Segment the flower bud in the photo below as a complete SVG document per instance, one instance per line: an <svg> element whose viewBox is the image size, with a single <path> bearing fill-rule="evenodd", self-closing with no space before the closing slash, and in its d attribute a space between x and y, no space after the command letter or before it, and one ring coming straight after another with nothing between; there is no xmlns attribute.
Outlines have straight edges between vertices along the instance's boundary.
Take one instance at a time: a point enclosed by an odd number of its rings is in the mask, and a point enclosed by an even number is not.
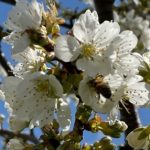
<svg viewBox="0 0 150 150"><path fill-rule="evenodd" d="M144 130L146 128L138 128L140 129L136 129L131 132L128 134L126 139L127 139L129 145L135 149L136 150L143 149L147 149L147 147L149 143L147 136L146 136L141 139L141 137L139 140L139 137Z"/></svg>

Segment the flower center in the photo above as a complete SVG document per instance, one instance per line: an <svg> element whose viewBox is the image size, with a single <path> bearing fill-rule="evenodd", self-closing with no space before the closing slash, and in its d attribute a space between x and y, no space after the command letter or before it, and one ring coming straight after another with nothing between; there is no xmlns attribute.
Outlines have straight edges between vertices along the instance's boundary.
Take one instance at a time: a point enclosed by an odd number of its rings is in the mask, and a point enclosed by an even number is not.
<svg viewBox="0 0 150 150"><path fill-rule="evenodd" d="M83 44L81 48L82 52L82 55L85 57L91 58L95 53L96 49L94 45L90 44Z"/></svg>
<svg viewBox="0 0 150 150"><path fill-rule="evenodd" d="M50 86L52 85L50 84L48 79L42 80L38 79L40 80L35 80L37 81L36 86L36 90L39 92L45 93L48 97L54 98L58 97L56 96L56 92L54 88L55 87Z"/></svg>

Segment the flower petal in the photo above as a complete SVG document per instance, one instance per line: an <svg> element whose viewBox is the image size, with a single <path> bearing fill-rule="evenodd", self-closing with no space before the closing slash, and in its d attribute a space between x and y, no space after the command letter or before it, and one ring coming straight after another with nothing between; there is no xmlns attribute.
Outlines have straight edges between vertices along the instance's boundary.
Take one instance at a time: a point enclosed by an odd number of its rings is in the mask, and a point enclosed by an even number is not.
<svg viewBox="0 0 150 150"><path fill-rule="evenodd" d="M98 19L98 15L97 15L96 11L92 12L89 10L87 10L84 14L80 15L80 16L75 22L73 28L73 33L76 38L81 42L83 43L87 43L91 42L94 36L94 35L96 32L99 25Z"/></svg>
<svg viewBox="0 0 150 150"><path fill-rule="evenodd" d="M64 36L61 36L57 38L56 42L56 46L54 50L55 52L56 57L57 57L65 62L68 62L73 61L78 57L80 53L79 48L79 44L77 40L73 37L68 35Z"/></svg>

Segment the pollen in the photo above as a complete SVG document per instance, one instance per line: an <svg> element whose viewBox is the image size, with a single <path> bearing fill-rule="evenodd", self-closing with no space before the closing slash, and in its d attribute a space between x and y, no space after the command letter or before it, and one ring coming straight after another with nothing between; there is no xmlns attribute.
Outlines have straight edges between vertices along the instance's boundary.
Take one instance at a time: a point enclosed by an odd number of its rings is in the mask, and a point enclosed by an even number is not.
<svg viewBox="0 0 150 150"><path fill-rule="evenodd" d="M49 81L47 80L42 81L40 80L36 80L38 81L36 90L39 91L43 91L43 92L48 90L49 88Z"/></svg>
<svg viewBox="0 0 150 150"><path fill-rule="evenodd" d="M90 58L95 54L96 50L95 46L91 44L84 44L85 45L82 45L81 49L82 51L82 55L85 57Z"/></svg>
<svg viewBox="0 0 150 150"><path fill-rule="evenodd" d="M57 96L56 97L56 92L54 88L54 86L53 88L49 82L49 80L45 79L47 80L39 80L41 79L37 80L36 87L36 91L40 92L41 93L46 94L44 95L52 98L56 98Z"/></svg>

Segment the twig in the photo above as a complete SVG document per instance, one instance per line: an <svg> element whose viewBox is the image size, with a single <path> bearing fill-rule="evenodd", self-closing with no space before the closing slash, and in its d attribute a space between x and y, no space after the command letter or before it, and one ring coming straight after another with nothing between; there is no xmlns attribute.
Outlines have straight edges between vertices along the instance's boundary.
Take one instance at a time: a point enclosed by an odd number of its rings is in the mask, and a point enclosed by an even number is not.
<svg viewBox="0 0 150 150"><path fill-rule="evenodd" d="M29 141L35 144L39 144L39 140L35 137L27 134L17 133L12 132L7 130L1 129L0 130L0 136L8 138L12 139L10 138L16 138L14 137L19 138L20 138L26 141Z"/></svg>
<svg viewBox="0 0 150 150"><path fill-rule="evenodd" d="M6 30L4 33L3 28L4 27L0 26L0 63L2 67L3 67L6 72L8 76L13 76L13 73L10 65L5 58L4 54L1 48L1 41L4 36L7 36L8 32Z"/></svg>
<svg viewBox="0 0 150 150"><path fill-rule="evenodd" d="M136 128L138 128L140 125L140 123L138 115L136 109L134 105L128 101L127 100L124 104L125 106L122 105L122 103L119 103L120 108L121 120L125 122L126 122L127 126L128 124L128 128L125 132L125 137L132 131ZM129 149L127 150L133 150L133 148L131 148L128 144L126 139L125 138L125 142L124 146L122 146L118 149L123 150ZM126 111L126 107L128 109L129 113Z"/></svg>
<svg viewBox="0 0 150 150"><path fill-rule="evenodd" d="M109 21L113 20L113 11L112 11L114 0L94 0L96 10L98 14L99 18L99 22L101 23L106 20L110 20Z"/></svg>
<svg viewBox="0 0 150 150"><path fill-rule="evenodd" d="M7 4L15 5L16 3L16 1L14 0L0 0L0 2L9 3Z"/></svg>
<svg viewBox="0 0 150 150"><path fill-rule="evenodd" d="M5 58L3 53L1 49L0 50L0 62L2 66L5 70L7 72L8 76L14 76L14 75L10 66Z"/></svg>

